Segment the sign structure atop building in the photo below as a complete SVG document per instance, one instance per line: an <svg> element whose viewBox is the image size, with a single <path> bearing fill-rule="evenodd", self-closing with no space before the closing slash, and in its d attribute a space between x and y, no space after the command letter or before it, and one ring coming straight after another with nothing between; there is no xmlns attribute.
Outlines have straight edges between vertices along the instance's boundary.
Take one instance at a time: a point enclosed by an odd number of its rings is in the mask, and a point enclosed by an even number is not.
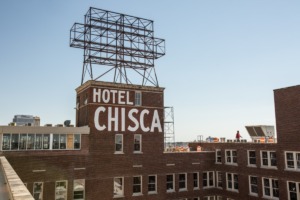
<svg viewBox="0 0 300 200"><path fill-rule="evenodd" d="M165 39L154 38L154 32L153 21L141 18L91 7L85 15L84 23L75 23L70 30L70 46L72 47L84 49L84 59L83 64L81 84L83 84L87 78L86 75L91 80L99 80L105 75L106 77L110 75L114 82L130 84L137 81L136 76L130 77L133 72L141 77L140 85L151 85L158 86L158 82L154 66L154 60L165 55ZM102 69L98 66L94 67L94 65L102 65Z"/></svg>

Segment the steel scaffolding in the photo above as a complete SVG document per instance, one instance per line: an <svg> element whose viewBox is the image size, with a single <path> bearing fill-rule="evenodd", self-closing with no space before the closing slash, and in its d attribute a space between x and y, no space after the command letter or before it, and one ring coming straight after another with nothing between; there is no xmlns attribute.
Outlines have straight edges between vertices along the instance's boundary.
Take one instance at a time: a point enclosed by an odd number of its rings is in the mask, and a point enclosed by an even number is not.
<svg viewBox="0 0 300 200"><path fill-rule="evenodd" d="M173 107L164 107L164 145L165 149L170 149L175 147L175 137L174 120L174 111Z"/></svg>
<svg viewBox="0 0 300 200"><path fill-rule="evenodd" d="M111 72L113 77L113 82L132 84L132 80L136 81L136 77L129 79L129 72L126 70L130 69L140 75L142 81L141 85L145 85L150 84L158 87L158 82L154 66L154 60L159 58L165 55L165 41L166 40L154 37L153 21L151 20L141 18L91 7L86 14L84 24L79 23L75 23L70 30L70 46L77 48L84 49L84 55L81 84L83 84L87 74L91 80L97 80ZM107 66L99 74L95 73L94 65L102 65Z"/></svg>

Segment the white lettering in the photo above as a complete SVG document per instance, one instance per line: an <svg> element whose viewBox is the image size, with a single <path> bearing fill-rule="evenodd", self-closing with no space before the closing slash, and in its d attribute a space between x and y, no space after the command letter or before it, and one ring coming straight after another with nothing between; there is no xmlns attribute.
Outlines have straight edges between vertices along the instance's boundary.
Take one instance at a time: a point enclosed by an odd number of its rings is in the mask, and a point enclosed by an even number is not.
<svg viewBox="0 0 300 200"><path fill-rule="evenodd" d="M118 109L116 106L115 111L115 117L112 116L112 107L108 107L108 131L111 131L112 130L111 127L112 122L114 122L114 131L118 131Z"/></svg>
<svg viewBox="0 0 300 200"><path fill-rule="evenodd" d="M99 120L100 112L104 112L106 111L105 107L101 107L103 106L99 107L98 107L95 112L94 119L95 128L100 131L102 131L106 129L106 126L104 125L101 126L99 123Z"/></svg>
<svg viewBox="0 0 300 200"><path fill-rule="evenodd" d="M158 131L161 132L162 132L162 130L158 114L158 111L156 110L154 110L153 119L152 118L151 132L154 132L154 128L158 128Z"/></svg>
<svg viewBox="0 0 300 200"><path fill-rule="evenodd" d="M116 100L115 96L117 92L117 90L110 90L111 94L112 92L112 96L113 102L111 103L115 104L116 103L115 98Z"/></svg>
<svg viewBox="0 0 300 200"><path fill-rule="evenodd" d="M119 91L118 98L118 103L121 104L125 104L125 101L121 100L125 98L124 94L125 96L125 91Z"/></svg>
<svg viewBox="0 0 300 200"><path fill-rule="evenodd" d="M126 97L127 101L126 103L129 105L133 105L133 102L130 102L130 95L128 94L130 94L128 90L126 93L127 95L127 99Z"/></svg>
<svg viewBox="0 0 300 200"><path fill-rule="evenodd" d="M128 129L128 130L133 132L137 130L139 128L139 124L137 120L133 115L133 113L138 113L138 110L136 109L131 109L128 114L129 119L136 125L133 127L132 128L129 124Z"/></svg>
<svg viewBox="0 0 300 200"><path fill-rule="evenodd" d="M145 119L144 115L147 114L148 116L149 112L149 111L145 109L146 110L143 110L140 114L140 124L142 131L147 132L149 132L150 128L149 127L145 127L144 122L144 117Z"/></svg>
<svg viewBox="0 0 300 200"><path fill-rule="evenodd" d="M101 89L98 89L98 92L96 88L94 88L93 91L93 102L95 102L100 103L101 101Z"/></svg>
<svg viewBox="0 0 300 200"><path fill-rule="evenodd" d="M122 119L121 124L121 131L125 131L125 108L121 108L121 121Z"/></svg>
<svg viewBox="0 0 300 200"><path fill-rule="evenodd" d="M105 89L104 91L103 89L102 95L102 99L104 103L108 103L110 99L110 97L109 90Z"/></svg>

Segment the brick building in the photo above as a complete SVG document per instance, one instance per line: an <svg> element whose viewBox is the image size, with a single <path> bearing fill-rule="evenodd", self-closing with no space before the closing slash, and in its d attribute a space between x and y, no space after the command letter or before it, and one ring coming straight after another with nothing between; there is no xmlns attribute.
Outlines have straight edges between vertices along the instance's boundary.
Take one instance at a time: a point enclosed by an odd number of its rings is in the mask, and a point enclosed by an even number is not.
<svg viewBox="0 0 300 200"><path fill-rule="evenodd" d="M93 81L89 81L77 88L77 98L76 127L52 127L0 126L1 142L1 156L5 156L35 199L184 199L206 199L210 200L231 199L300 199L300 150L297 134L300 130L300 86L286 88L275 90L275 103L278 143L246 143L226 142L209 143L205 142L197 143L190 143L191 152L165 152L163 128L164 88ZM195 151L199 145L203 148L201 152Z"/></svg>

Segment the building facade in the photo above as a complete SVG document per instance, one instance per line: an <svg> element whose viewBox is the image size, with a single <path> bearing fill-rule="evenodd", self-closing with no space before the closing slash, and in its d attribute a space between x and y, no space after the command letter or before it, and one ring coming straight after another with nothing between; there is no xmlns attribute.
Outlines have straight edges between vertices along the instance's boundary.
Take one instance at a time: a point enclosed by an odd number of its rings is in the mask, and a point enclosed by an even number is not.
<svg viewBox="0 0 300 200"><path fill-rule="evenodd" d="M53 200L76 199L155 199L216 200L265 199L296 200L300 199L300 150L297 134L300 130L300 86L275 90L275 103L278 143L254 143L220 142L212 143L206 142L190 143L191 152L164 152L164 88L93 81L89 81L76 89L77 94L76 117L76 127L52 127L0 126L1 150L0 155L5 157L25 184L35 199Z"/></svg>

